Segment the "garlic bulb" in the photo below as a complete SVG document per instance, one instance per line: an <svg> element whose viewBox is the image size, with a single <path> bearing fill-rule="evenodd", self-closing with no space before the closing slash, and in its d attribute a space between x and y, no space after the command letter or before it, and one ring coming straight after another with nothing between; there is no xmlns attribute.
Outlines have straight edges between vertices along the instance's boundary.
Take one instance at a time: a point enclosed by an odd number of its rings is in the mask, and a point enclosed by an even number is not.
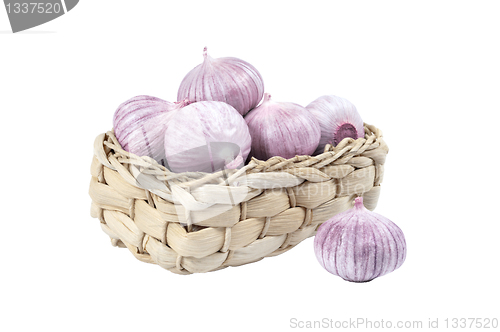
<svg viewBox="0 0 500 332"><path fill-rule="evenodd" d="M314 248L316 256L319 262L327 271L348 281L357 282L366 282L394 271L402 265L406 257L406 244L404 235L400 228L388 219L376 213L371 212L364 207L362 197L357 197L353 208L335 216L320 226L314 240Z"/></svg>
<svg viewBox="0 0 500 332"><path fill-rule="evenodd" d="M364 137L364 124L355 106L350 102L343 98L331 95L326 95L318 98L305 107L316 117L320 124L321 130L321 138L315 154L322 154L327 143L335 146L339 144L344 138L349 137L355 139Z"/></svg>
<svg viewBox="0 0 500 332"><path fill-rule="evenodd" d="M114 114L113 121L113 126L115 135L118 141L124 150L135 154L139 156L148 156L165 166L164 141L164 135L167 124L173 112L189 104L189 101L185 100L180 102L173 103L151 96L141 95L130 99L120 105Z"/></svg>
<svg viewBox="0 0 500 332"><path fill-rule="evenodd" d="M263 103L246 115L245 119L248 125L252 139L252 146L251 155L256 158L262 160L266 160L274 156L280 156L284 158L291 158L297 155L309 155L314 152L319 142L321 133L319 124L315 117L303 107L297 104L288 102L275 102L271 100L271 94L265 93Z"/></svg>
<svg viewBox="0 0 500 332"><path fill-rule="evenodd" d="M191 104L175 112L169 121L165 134L165 153L170 169L175 172L213 172L226 168L237 168L242 166L250 151L251 139L248 128L242 116L231 106L223 102L213 101L204 101Z"/></svg>
<svg viewBox="0 0 500 332"><path fill-rule="evenodd" d="M264 86L262 78L260 74L255 67L244 61L233 57L215 58L209 57L206 46L203 53L204 59L203 63L197 66L186 75L180 85L177 96L178 100L188 99L192 101L222 101L234 107L241 115L245 115L248 111L254 108L261 101L264 91Z"/></svg>

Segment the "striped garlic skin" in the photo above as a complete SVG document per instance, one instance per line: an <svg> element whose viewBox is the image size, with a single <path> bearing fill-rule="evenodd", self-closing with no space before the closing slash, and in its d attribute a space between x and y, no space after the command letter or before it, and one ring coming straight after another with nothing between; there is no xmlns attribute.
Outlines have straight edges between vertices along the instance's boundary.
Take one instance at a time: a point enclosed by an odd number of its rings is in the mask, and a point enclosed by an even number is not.
<svg viewBox="0 0 500 332"><path fill-rule="evenodd" d="M245 120L248 125L252 139L251 156L261 160L266 160L274 156L279 156L287 159L295 157L297 155L311 155L316 148L320 139L320 125L314 116L303 107L297 104L289 102L276 102L272 100L270 93L265 93L263 102L245 116Z"/></svg>
<svg viewBox="0 0 500 332"><path fill-rule="evenodd" d="M321 137L320 142L314 154L322 154L327 143L336 146L344 137L351 137L355 139L365 137L363 121L356 108L351 102L343 98L332 95L325 95L318 98L305 107L316 117L321 127ZM351 131L342 131L342 125L350 127Z"/></svg>
<svg viewBox="0 0 500 332"><path fill-rule="evenodd" d="M188 100L176 103L172 103L153 96L141 95L132 98L121 104L114 113L113 122L114 133L118 141L124 150L132 153L138 156L147 156L152 158L162 165L166 166L164 148L164 135L166 126L174 111L179 109L189 104Z"/></svg>
<svg viewBox="0 0 500 332"><path fill-rule="evenodd" d="M243 117L231 106L223 102L213 101L202 101L193 103L177 111L170 120L165 133L164 148L169 167L174 172L213 172L228 168L237 168L242 165L250 152L251 144L251 138L248 127Z"/></svg>
<svg viewBox="0 0 500 332"><path fill-rule="evenodd" d="M320 226L314 240L314 250L319 263L329 272L351 282L366 282L394 271L402 265L406 257L406 243L404 235L400 228L388 219L376 213L371 212L364 207L362 197L357 197L355 201L355 206L351 209L335 216Z"/></svg>
<svg viewBox="0 0 500 332"><path fill-rule="evenodd" d="M241 115L245 115L249 111L258 105L262 98L264 93L264 85L262 77L255 67L248 63L240 59L232 57L216 58L209 57L205 47L204 52L204 61L189 72L182 81L179 88L177 98L179 100L187 99L193 101L222 101L234 107Z"/></svg>

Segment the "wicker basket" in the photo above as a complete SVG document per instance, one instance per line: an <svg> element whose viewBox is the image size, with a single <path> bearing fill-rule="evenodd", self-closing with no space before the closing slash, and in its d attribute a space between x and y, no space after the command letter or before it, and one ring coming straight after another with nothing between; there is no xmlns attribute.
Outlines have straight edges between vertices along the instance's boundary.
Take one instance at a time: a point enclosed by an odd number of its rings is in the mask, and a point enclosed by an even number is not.
<svg viewBox="0 0 500 332"><path fill-rule="evenodd" d="M287 160L280 157L273 157L266 161L253 159L240 170L226 170L211 174L198 172L173 173L149 157L139 157L123 150L112 132L100 135L95 139L89 193L92 199L91 216L99 219L102 230L109 235L114 246L128 248L136 258L145 262L157 264L170 271L181 274L187 274L214 271L230 266L237 266L257 261L265 257L276 256L289 250L303 240L315 234L317 227L334 215L352 207L354 198L362 194L366 208L373 210L377 204L388 148L382 138L382 132L373 126L365 124L365 138L354 139L346 138L337 147L327 146L323 154L316 156L297 156Z"/></svg>

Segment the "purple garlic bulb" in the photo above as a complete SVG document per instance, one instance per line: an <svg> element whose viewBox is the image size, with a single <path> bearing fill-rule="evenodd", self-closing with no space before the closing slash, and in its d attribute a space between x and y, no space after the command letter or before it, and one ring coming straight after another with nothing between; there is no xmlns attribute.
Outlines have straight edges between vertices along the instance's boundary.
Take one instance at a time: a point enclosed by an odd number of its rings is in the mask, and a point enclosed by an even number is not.
<svg viewBox="0 0 500 332"><path fill-rule="evenodd" d="M115 112L113 119L113 126L115 135L118 141L124 150L132 153L138 156L147 156L152 158L164 166L166 166L165 159L164 144L165 128L174 112L191 103L186 100L179 102L173 103L151 96L141 95L130 99L121 104Z"/></svg>
<svg viewBox="0 0 500 332"><path fill-rule="evenodd" d="M251 137L245 120L234 108L226 103L217 101L204 101L193 103L175 112L171 118L165 131L164 148L166 159L170 169L174 172L205 172L209 173L224 169L235 169L243 165L250 151L251 145Z"/></svg>
<svg viewBox="0 0 500 332"><path fill-rule="evenodd" d="M318 98L305 107L310 111L317 119L320 124L321 130L321 137L320 142L314 154L322 154L327 143L334 146L338 145L344 138L349 137L355 139L364 137L364 124L355 106L350 102L343 98L331 95L326 95Z"/></svg>
<svg viewBox="0 0 500 332"><path fill-rule="evenodd" d="M297 104L289 102L276 102L271 99L271 94L265 93L263 103L254 109L245 116L245 120L248 125L252 139L251 156L261 160L266 160L274 156L278 156L289 159L299 155L311 155L315 150L319 142L321 133L319 124L315 117L303 107Z"/></svg>
<svg viewBox="0 0 500 332"><path fill-rule="evenodd" d="M394 271L402 265L406 257L406 243L404 235L400 228L388 219L376 213L372 212L363 207L363 197L357 197L353 208L337 215L327 221L320 226L314 239L314 250L319 263L329 272L351 282L366 282Z"/></svg>
<svg viewBox="0 0 500 332"><path fill-rule="evenodd" d="M264 85L262 77L255 67L248 63L240 59L232 57L215 58L209 57L206 46L203 53L204 61L189 72L184 78L180 85L177 96L178 100L188 99L191 101L222 101L234 107L241 115L245 115L249 111L258 105L263 96L264 90Z"/></svg>

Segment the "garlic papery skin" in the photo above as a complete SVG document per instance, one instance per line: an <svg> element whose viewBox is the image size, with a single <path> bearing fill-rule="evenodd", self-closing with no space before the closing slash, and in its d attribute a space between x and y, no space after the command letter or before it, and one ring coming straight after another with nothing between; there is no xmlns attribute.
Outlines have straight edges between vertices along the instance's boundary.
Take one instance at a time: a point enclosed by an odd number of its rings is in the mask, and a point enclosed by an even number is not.
<svg viewBox="0 0 500 332"><path fill-rule="evenodd" d="M319 142L321 133L319 123L313 115L303 107L297 104L289 102L276 102L271 99L271 94L265 93L263 103L254 109L245 116L245 120L248 125L252 139L252 145L251 156L261 160L266 160L274 156L278 156L289 159L299 155L309 155L314 152Z"/></svg>
<svg viewBox="0 0 500 332"><path fill-rule="evenodd" d="M324 152L324 148L328 144L335 146L345 138L350 137L354 139L365 137L363 121L356 108L351 102L343 98L331 95L326 95L318 98L305 107L310 111L316 118L320 124L321 130L321 138L315 154L320 154Z"/></svg>
<svg viewBox="0 0 500 332"><path fill-rule="evenodd" d="M353 208L337 215L325 222L319 227L314 240L314 248L316 256L319 262L327 271L348 281L357 282L366 282L394 271L402 265L406 257L406 243L404 235L400 228L388 219L376 213L367 210L363 205L363 197L357 197Z"/></svg>
<svg viewBox="0 0 500 332"><path fill-rule="evenodd" d="M166 167L164 149L164 135L167 124L173 112L191 103L186 100L180 102L172 103L153 96L141 95L130 99L120 105L115 112L113 118L113 123L114 133L118 141L124 150L132 153L138 156L147 156L152 158Z"/></svg>
<svg viewBox="0 0 500 332"><path fill-rule="evenodd" d="M213 101L194 102L174 113L168 124L165 134L165 152L169 167L174 172L205 172L210 173L225 169L234 169L242 166L250 151L251 139L248 128L244 119L233 107L223 102Z"/></svg>
<svg viewBox="0 0 500 332"><path fill-rule="evenodd" d="M234 107L241 115L245 115L249 111L258 105L262 98L264 91L264 85L262 77L255 67L245 61L234 57L212 58L207 52L206 46L203 53L204 59L203 63L197 66L193 69L185 76L180 85L177 96L178 100L187 99L193 101L222 101Z"/></svg>

